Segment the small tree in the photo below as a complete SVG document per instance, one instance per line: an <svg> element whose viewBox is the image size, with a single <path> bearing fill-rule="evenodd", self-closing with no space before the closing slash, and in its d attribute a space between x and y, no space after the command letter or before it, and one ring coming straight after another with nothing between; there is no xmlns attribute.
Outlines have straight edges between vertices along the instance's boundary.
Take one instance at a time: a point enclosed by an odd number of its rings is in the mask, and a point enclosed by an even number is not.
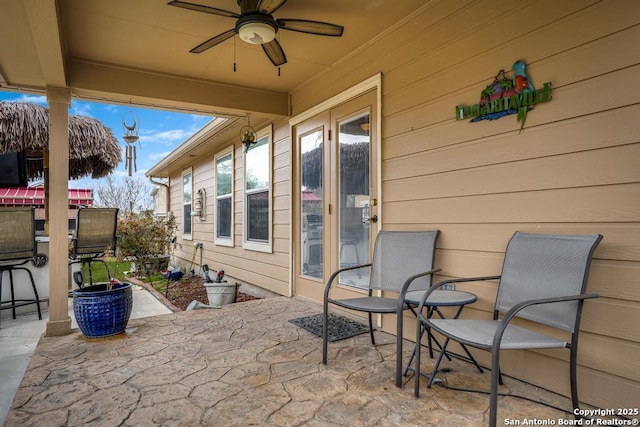
<svg viewBox="0 0 640 427"><path fill-rule="evenodd" d="M147 212L137 214L129 212L118 224L117 252L119 259L132 259L139 271L144 271L148 274L159 270L163 255L169 255L176 228L175 218L173 216L165 218L155 217Z"/></svg>
<svg viewBox="0 0 640 427"><path fill-rule="evenodd" d="M153 206L153 200L151 196L151 188L148 182L140 178L126 177L122 179L117 179L109 174L104 180L102 184L96 190L97 197L96 206L113 207L118 207L120 211L126 213L147 211Z"/></svg>

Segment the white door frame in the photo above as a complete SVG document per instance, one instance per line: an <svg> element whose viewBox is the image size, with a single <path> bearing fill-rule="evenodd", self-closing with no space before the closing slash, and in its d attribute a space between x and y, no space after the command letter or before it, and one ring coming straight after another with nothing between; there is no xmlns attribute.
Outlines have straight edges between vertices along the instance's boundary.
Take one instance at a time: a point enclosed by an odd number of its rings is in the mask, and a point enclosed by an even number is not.
<svg viewBox="0 0 640 427"><path fill-rule="evenodd" d="M381 170L382 166L381 143L382 138L381 129L381 122L382 74L379 73L358 84L289 119L289 123L290 135L293 135L293 128L298 124L310 118L319 113L332 108L371 90L375 90L376 96L377 110L372 112L376 117L376 141L372 142L376 144L377 156L377 163L375 167L377 171L377 181L378 219L377 226L379 231L382 226L382 203L383 199L382 190L382 175ZM293 195L295 190L293 187L294 179L290 177L289 229L289 261L288 296L293 296L294 266L293 219L294 208L293 203L294 198ZM293 153L295 140L292 136L290 139L289 154ZM289 165L291 168L292 160L290 156Z"/></svg>

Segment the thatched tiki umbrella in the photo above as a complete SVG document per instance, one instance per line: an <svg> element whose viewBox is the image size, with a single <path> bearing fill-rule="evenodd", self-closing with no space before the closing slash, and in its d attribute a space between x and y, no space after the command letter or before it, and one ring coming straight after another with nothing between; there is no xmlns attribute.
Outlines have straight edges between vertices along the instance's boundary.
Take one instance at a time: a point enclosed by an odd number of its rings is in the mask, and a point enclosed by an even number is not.
<svg viewBox="0 0 640 427"><path fill-rule="evenodd" d="M49 110L37 104L12 102L0 102L0 154L25 151L29 160L27 164L29 178L39 178L43 177L45 167L42 154L48 147L49 141ZM75 179L87 176L94 178L100 178L106 176L118 165L122 157L122 151L111 129L107 127L98 120L88 117L76 115L69 115L69 179Z"/></svg>
<svg viewBox="0 0 640 427"><path fill-rule="evenodd" d="M0 102L0 154L25 151L27 158L27 174L30 179L44 178L45 186L45 215L48 222L48 179L49 110L42 106L36 104L13 102ZM89 117L74 115L69 115L69 178L74 179L86 176L94 178L100 178L109 174L121 161L122 151L112 131L98 120Z"/></svg>

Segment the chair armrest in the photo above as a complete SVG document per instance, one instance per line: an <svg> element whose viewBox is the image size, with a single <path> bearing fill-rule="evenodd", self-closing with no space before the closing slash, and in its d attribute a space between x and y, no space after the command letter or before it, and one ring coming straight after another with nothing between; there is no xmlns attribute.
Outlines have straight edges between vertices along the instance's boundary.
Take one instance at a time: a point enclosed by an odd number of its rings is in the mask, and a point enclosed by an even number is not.
<svg viewBox="0 0 640 427"><path fill-rule="evenodd" d="M408 278L404 283L399 294L398 301L398 310L397 312L400 316L403 310L404 312L404 302L405 296L408 291L408 289L411 284L415 279L429 275L431 275L437 272L441 271L441 267L436 269L434 269L416 274Z"/></svg>
<svg viewBox="0 0 640 427"><path fill-rule="evenodd" d="M373 264L371 263L366 263L368 264L363 264L346 267L337 270L332 274L328 280L325 289L324 296L325 302L328 298L329 294L332 283L337 276L342 272L371 266Z"/></svg>
<svg viewBox="0 0 640 427"><path fill-rule="evenodd" d="M425 303L428 298L433 291L440 288L446 284L457 283L472 282L501 279L500 275L495 276L487 276L467 278L452 279L441 281L432 286L423 296L418 307L417 314L418 312L418 320L420 320L422 311Z"/></svg>
<svg viewBox="0 0 640 427"><path fill-rule="evenodd" d="M499 346L504 332L511 321L520 311L527 307L534 305L555 303L562 302L576 301L600 297L599 294L589 293L587 294L583 294L557 297L545 298L524 301L512 307L500 321L500 325L495 332L492 347Z"/></svg>

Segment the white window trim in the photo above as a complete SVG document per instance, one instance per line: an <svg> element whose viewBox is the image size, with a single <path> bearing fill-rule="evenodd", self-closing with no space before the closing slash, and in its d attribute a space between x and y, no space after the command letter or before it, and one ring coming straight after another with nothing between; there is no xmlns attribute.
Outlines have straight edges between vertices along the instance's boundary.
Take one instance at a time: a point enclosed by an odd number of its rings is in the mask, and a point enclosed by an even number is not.
<svg viewBox="0 0 640 427"><path fill-rule="evenodd" d="M243 178L243 249L271 253L273 252L273 176L272 164L273 150L273 126L270 125L257 132L256 141L268 136L269 160L268 168L269 172L269 182L268 189L269 193L268 202L268 242L257 242L247 240L247 222L246 217L247 213L246 180L246 152L244 157Z"/></svg>
<svg viewBox="0 0 640 427"><path fill-rule="evenodd" d="M194 180L193 171L191 167L182 171L182 175L181 188L181 207L183 219L183 233L182 238L185 240L193 240L193 217L191 216L188 218L184 218L184 205L187 203L184 203L184 176L190 174L191 176L191 213L193 210L193 206L194 190L193 192L194 184ZM188 219L189 220L191 224L190 231L191 229L191 233L187 234L184 233L184 225Z"/></svg>
<svg viewBox="0 0 640 427"><path fill-rule="evenodd" d="M234 247L235 225L235 170L234 147L232 146L227 149L216 154L214 158L214 219L214 245ZM231 223L230 238L218 237L217 234L218 215L217 176L217 163L218 159L229 155L231 156Z"/></svg>

